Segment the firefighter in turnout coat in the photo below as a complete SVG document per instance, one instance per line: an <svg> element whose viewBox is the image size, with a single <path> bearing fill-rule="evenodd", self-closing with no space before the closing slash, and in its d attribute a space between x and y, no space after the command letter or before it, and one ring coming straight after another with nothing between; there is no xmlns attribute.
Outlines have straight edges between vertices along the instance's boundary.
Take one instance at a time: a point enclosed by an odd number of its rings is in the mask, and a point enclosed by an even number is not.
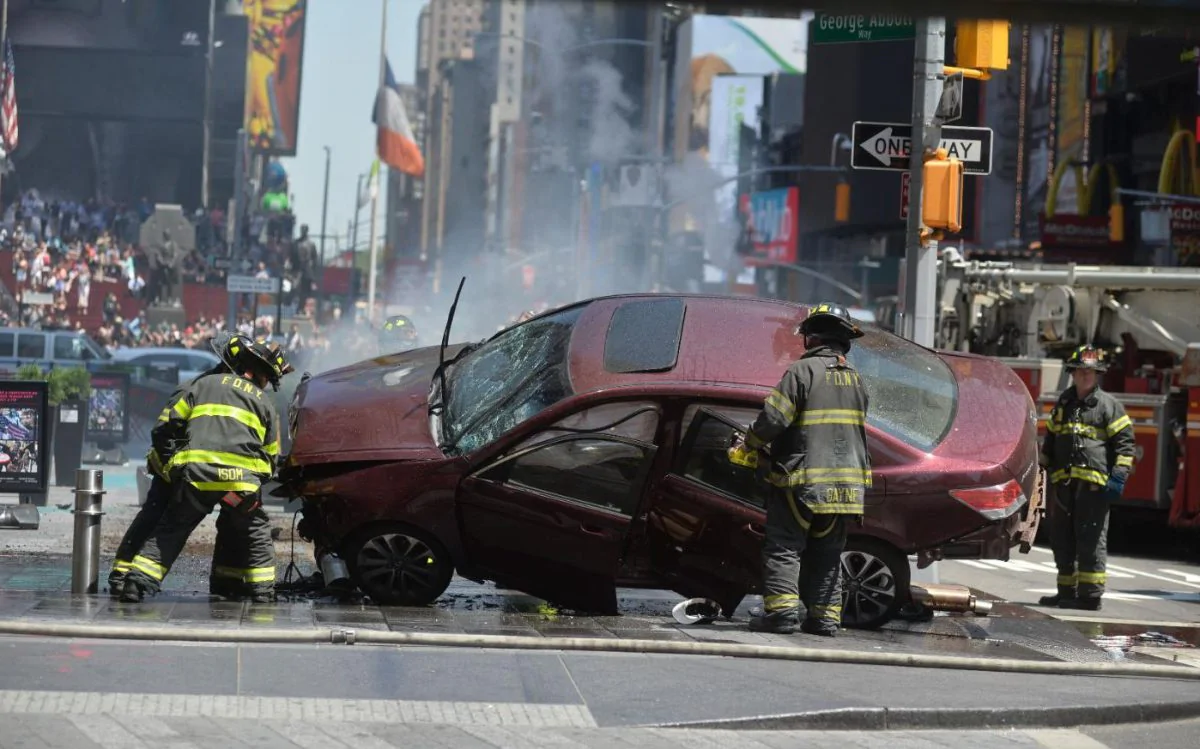
<svg viewBox="0 0 1200 749"><path fill-rule="evenodd" d="M279 419L271 397L263 391L268 383L277 388L280 377L292 370L278 349L242 336L233 336L225 348L227 372L202 375L170 409L165 428L181 431L183 446L174 453L165 468L171 479L172 495L166 509L139 553L134 555L121 594L122 601L139 601L146 592L156 592L196 526L216 507L221 508L217 523L219 541L213 557L212 587L227 594L241 590L259 602L274 598L275 560L269 520L260 502L261 485L272 477L279 450Z"/></svg>
<svg viewBox="0 0 1200 749"><path fill-rule="evenodd" d="M1122 404L1098 386L1098 374L1106 371L1099 351L1090 346L1082 346L1065 362L1074 384L1062 393L1050 414L1039 461L1048 472L1053 491L1048 513L1051 543L1057 572L1057 594L1039 599L1042 606L1099 611L1106 582L1107 536L1110 504L1121 497L1134 462L1135 438L1132 423Z"/></svg>
<svg viewBox="0 0 1200 749"><path fill-rule="evenodd" d="M757 466L759 452L769 449L771 468L768 479L773 488L768 503L763 559L764 571L763 608L752 612L750 629L791 634L799 620L800 602L805 604L806 615L799 628L809 634L835 636L841 622L842 602L840 587L841 557L847 538L847 519L862 516L865 490L872 483L865 428L868 397L860 376L846 358L852 340L863 335L844 307L822 303L813 308L798 329L805 338L805 354L790 366L742 441L729 449L731 463L752 467ZM804 569L804 591L800 590L801 565Z"/></svg>

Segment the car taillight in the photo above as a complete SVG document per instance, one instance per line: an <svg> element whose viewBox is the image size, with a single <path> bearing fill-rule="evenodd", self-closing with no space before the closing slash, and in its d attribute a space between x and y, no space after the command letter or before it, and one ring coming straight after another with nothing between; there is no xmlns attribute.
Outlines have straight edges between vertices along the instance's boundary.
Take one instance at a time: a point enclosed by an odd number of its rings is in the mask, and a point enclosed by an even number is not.
<svg viewBox="0 0 1200 749"><path fill-rule="evenodd" d="M1010 516L1022 507L1028 501L1019 484L1014 479L1002 484L986 487L955 489L949 491L950 495L990 520L999 520Z"/></svg>

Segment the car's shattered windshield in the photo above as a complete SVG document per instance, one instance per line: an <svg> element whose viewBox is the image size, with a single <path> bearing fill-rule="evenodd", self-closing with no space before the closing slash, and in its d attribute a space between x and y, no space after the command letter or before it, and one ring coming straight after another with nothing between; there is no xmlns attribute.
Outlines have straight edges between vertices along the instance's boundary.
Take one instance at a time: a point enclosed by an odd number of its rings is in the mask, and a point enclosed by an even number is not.
<svg viewBox="0 0 1200 749"><path fill-rule="evenodd" d="M571 394L567 365L567 353L573 327L582 311L580 307L530 321L500 335L473 352L450 372L446 423L446 450L459 454L471 452L489 443L507 431Z"/></svg>

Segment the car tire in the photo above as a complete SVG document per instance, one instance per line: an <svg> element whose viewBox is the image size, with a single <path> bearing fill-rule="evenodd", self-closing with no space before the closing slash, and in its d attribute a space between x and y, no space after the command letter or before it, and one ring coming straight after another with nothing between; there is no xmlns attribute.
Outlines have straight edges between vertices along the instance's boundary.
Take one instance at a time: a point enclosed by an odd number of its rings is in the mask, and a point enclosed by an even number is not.
<svg viewBox="0 0 1200 749"><path fill-rule="evenodd" d="M861 537L850 537L842 555L843 627L859 629L875 629L889 621L909 598L910 570L907 557L894 547L876 539Z"/></svg>
<svg viewBox="0 0 1200 749"><path fill-rule="evenodd" d="M411 525L395 523L382 524L360 531L343 544L343 554L355 583L362 592L381 605L424 606L435 602L447 588L454 572L453 561L443 545L429 533Z"/></svg>

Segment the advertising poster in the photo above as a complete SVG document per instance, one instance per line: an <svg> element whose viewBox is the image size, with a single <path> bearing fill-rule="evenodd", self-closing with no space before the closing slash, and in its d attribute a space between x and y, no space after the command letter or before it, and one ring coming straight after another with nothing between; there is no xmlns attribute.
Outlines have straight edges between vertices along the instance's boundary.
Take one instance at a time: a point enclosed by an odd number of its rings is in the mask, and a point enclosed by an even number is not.
<svg viewBox="0 0 1200 749"><path fill-rule="evenodd" d="M296 154L306 11L306 0L242 0L248 23L250 46L247 63L245 126L250 146L254 150L274 155L292 156Z"/></svg>
<svg viewBox="0 0 1200 749"><path fill-rule="evenodd" d="M33 381L0 381L0 493L41 493L46 490L47 482L48 447L46 429L48 406L46 383Z"/></svg>
<svg viewBox="0 0 1200 749"><path fill-rule="evenodd" d="M799 192L797 187L756 192L749 196L742 196L741 210L748 213L748 226L752 240L753 253L746 262L752 265L756 259L791 264L797 263L798 237Z"/></svg>
<svg viewBox="0 0 1200 749"><path fill-rule="evenodd" d="M128 411L130 379L128 373L110 372L93 373L91 379L92 391L89 399L88 422L84 438L92 442L108 442L123 443L127 441L129 415Z"/></svg>
<svg viewBox="0 0 1200 749"><path fill-rule="evenodd" d="M760 129L760 111L764 102L765 76L721 75L714 79L712 85L712 102L708 134L709 163L721 178L732 178L738 174L741 156L741 130L743 126L750 128L756 137ZM731 216L736 203L738 185L735 181L717 189L718 206L722 216Z"/></svg>
<svg viewBox="0 0 1200 749"><path fill-rule="evenodd" d="M1062 31L1057 86L1057 106L1055 133L1055 164L1083 162L1087 147L1086 140L1087 128L1085 104L1088 98L1090 76L1089 57L1091 46L1090 28L1082 26L1068 26ZM1056 213L1078 213L1077 201L1084 186L1076 184L1075 170L1067 170L1058 188Z"/></svg>

